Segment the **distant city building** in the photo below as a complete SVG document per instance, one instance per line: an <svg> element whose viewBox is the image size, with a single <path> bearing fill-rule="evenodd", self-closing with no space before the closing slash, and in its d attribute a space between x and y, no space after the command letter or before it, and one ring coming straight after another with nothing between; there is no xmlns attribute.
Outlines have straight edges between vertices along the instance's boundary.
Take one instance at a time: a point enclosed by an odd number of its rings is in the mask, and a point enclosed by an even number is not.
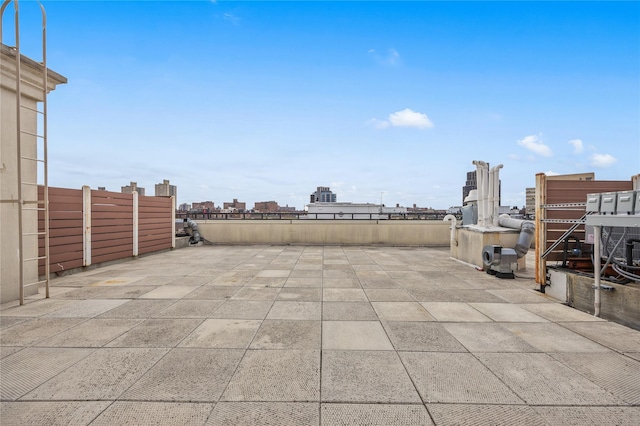
<svg viewBox="0 0 640 426"><path fill-rule="evenodd" d="M179 205L178 210L179 211L183 212L187 212L191 210L191 204L187 203L183 203Z"/></svg>
<svg viewBox="0 0 640 426"><path fill-rule="evenodd" d="M316 191L310 195L310 203L315 203L322 202L320 203L333 202L333 203L337 202L337 198L336 194L333 194L329 187L317 187Z"/></svg>
<svg viewBox="0 0 640 426"><path fill-rule="evenodd" d="M227 212L234 211L241 212L241 213L246 211L246 203L244 202L240 202L236 199L234 197L233 202L224 202L223 205L223 210Z"/></svg>
<svg viewBox="0 0 640 426"><path fill-rule="evenodd" d="M202 212L211 212L216 209L215 208L214 203L213 201L206 201L202 202L196 202L192 203L191 209L194 210Z"/></svg>
<svg viewBox="0 0 640 426"><path fill-rule="evenodd" d="M131 181L129 186L122 186L121 189L121 193L132 193L135 191L139 194L137 195L144 196L145 194L145 189L137 186L137 182L136 182Z"/></svg>
<svg viewBox="0 0 640 426"><path fill-rule="evenodd" d="M471 190L477 189L477 176L475 170L467 173L467 178L465 184L462 188L462 203L464 206L464 200L469 194ZM499 202L501 199L501 179L499 182L499 192L498 196Z"/></svg>
<svg viewBox="0 0 640 426"><path fill-rule="evenodd" d="M106 191L106 187L102 186L103 187L99 186L97 189L97 190L102 191Z"/></svg>
<svg viewBox="0 0 640 426"><path fill-rule="evenodd" d="M525 214L528 216L535 216L535 187L531 188L526 188L525 209Z"/></svg>
<svg viewBox="0 0 640 426"><path fill-rule="evenodd" d="M254 206L254 210L255 212L264 213L271 213L280 211L280 207L279 207L277 202L273 201L267 201L263 202L256 202Z"/></svg>
<svg viewBox="0 0 640 426"><path fill-rule="evenodd" d="M296 208L294 207L290 207L287 205L285 206L280 206L279 209L280 212L296 212Z"/></svg>
<svg viewBox="0 0 640 426"><path fill-rule="evenodd" d="M385 219L394 214L402 215L407 213L407 208L398 206L390 208L379 204L361 203L323 202L325 203L312 203L306 206L307 214L306 218L315 219Z"/></svg>
<svg viewBox="0 0 640 426"><path fill-rule="evenodd" d="M163 182L155 185L155 196L173 196L177 200L177 187L174 185L170 185L169 180L163 180Z"/></svg>

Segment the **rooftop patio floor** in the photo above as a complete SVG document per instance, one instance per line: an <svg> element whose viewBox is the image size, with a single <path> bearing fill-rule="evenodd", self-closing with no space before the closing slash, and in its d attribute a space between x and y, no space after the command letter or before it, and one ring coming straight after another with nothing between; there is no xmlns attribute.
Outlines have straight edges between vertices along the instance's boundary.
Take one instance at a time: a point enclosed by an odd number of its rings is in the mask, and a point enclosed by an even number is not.
<svg viewBox="0 0 640 426"><path fill-rule="evenodd" d="M384 247L297 246L202 246L170 251L52 279L50 299L34 296L24 306L5 305L0 308L0 423L10 425L150 425L449 425L453 424L520 425L568 424L640 425L640 332L567 307L535 291L530 272L520 272L515 280L499 279L448 258L448 249Z"/></svg>

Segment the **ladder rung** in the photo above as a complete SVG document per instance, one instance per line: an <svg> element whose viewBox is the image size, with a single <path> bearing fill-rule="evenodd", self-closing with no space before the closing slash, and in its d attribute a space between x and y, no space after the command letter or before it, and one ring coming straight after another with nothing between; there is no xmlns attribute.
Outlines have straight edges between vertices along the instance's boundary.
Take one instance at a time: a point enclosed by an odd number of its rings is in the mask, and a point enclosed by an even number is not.
<svg viewBox="0 0 640 426"><path fill-rule="evenodd" d="M26 182L22 182L23 185L34 186L38 186L41 184L36 183Z"/></svg>
<svg viewBox="0 0 640 426"><path fill-rule="evenodd" d="M44 138L44 136L42 135L37 134L30 132L22 130L21 129L21 133L24 133L29 135L32 136L40 138Z"/></svg>
<svg viewBox="0 0 640 426"><path fill-rule="evenodd" d="M36 204L40 205L40 204L44 205L45 201L43 200L29 200L27 201L23 201L23 204Z"/></svg>
<svg viewBox="0 0 640 426"><path fill-rule="evenodd" d="M33 161L40 162L44 163L44 160L36 158L30 157L21 156L22 159L29 160Z"/></svg>
<svg viewBox="0 0 640 426"><path fill-rule="evenodd" d="M18 203L21 201L19 200L6 199L4 200L0 200L0 203Z"/></svg>
<svg viewBox="0 0 640 426"><path fill-rule="evenodd" d="M33 282L33 283L24 284L23 287L29 287L34 285L38 285L44 283L46 283L46 280L42 280L42 281Z"/></svg>
<svg viewBox="0 0 640 426"><path fill-rule="evenodd" d="M24 233L21 235L26 236L31 236L40 235L44 235L47 233L43 232L33 232L31 233Z"/></svg>
<svg viewBox="0 0 640 426"><path fill-rule="evenodd" d="M38 256L40 257L36 257L23 259L24 262L37 260L41 260L46 259L46 256Z"/></svg>
<svg viewBox="0 0 640 426"><path fill-rule="evenodd" d="M47 209L45 208L23 208L23 210L30 211L44 211Z"/></svg>
<svg viewBox="0 0 640 426"><path fill-rule="evenodd" d="M25 105L20 105L21 107L32 111L40 114L44 114L44 112L39 110L35 108L30 107Z"/></svg>

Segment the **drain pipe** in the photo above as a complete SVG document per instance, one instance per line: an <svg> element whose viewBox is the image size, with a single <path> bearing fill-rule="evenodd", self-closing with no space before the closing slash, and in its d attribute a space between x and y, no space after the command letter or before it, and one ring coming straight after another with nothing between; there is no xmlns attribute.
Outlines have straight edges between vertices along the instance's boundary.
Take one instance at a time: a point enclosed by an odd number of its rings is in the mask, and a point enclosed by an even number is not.
<svg viewBox="0 0 640 426"><path fill-rule="evenodd" d="M472 164L476 165L476 176L478 199L478 225L482 227L486 227L486 220L487 212L486 208L487 200L486 201L488 185L488 173L486 174L488 167L486 162L478 160L473 160Z"/></svg>
<svg viewBox="0 0 640 426"><path fill-rule="evenodd" d="M201 241L201 237L199 231L197 223L189 218L185 218L184 221L184 229L186 230L190 230L191 238L190 236L189 243L192 244L196 244Z"/></svg>
<svg viewBox="0 0 640 426"><path fill-rule="evenodd" d="M457 219L454 215L448 214L443 218L443 221L447 221L451 222L450 232L450 236L451 244L457 247L458 243L458 242L456 238L456 227Z"/></svg>
<svg viewBox="0 0 640 426"><path fill-rule="evenodd" d="M515 247L515 249L518 259L526 255L533 240L535 232L535 226L532 222L524 220L511 218L508 214L503 214L499 216L499 225L506 228L516 229L521 230Z"/></svg>

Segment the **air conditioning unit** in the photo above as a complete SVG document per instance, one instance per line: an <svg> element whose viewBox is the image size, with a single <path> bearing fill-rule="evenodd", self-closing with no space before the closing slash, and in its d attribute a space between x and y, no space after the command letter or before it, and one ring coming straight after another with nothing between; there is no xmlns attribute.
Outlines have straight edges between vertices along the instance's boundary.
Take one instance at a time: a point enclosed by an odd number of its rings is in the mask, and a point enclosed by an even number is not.
<svg viewBox="0 0 640 426"><path fill-rule="evenodd" d="M482 256L484 268L488 274L494 275L499 278L507 278L511 279L515 278L514 271L517 267L517 254L515 250L510 248L504 248L498 245L488 245L483 248Z"/></svg>

